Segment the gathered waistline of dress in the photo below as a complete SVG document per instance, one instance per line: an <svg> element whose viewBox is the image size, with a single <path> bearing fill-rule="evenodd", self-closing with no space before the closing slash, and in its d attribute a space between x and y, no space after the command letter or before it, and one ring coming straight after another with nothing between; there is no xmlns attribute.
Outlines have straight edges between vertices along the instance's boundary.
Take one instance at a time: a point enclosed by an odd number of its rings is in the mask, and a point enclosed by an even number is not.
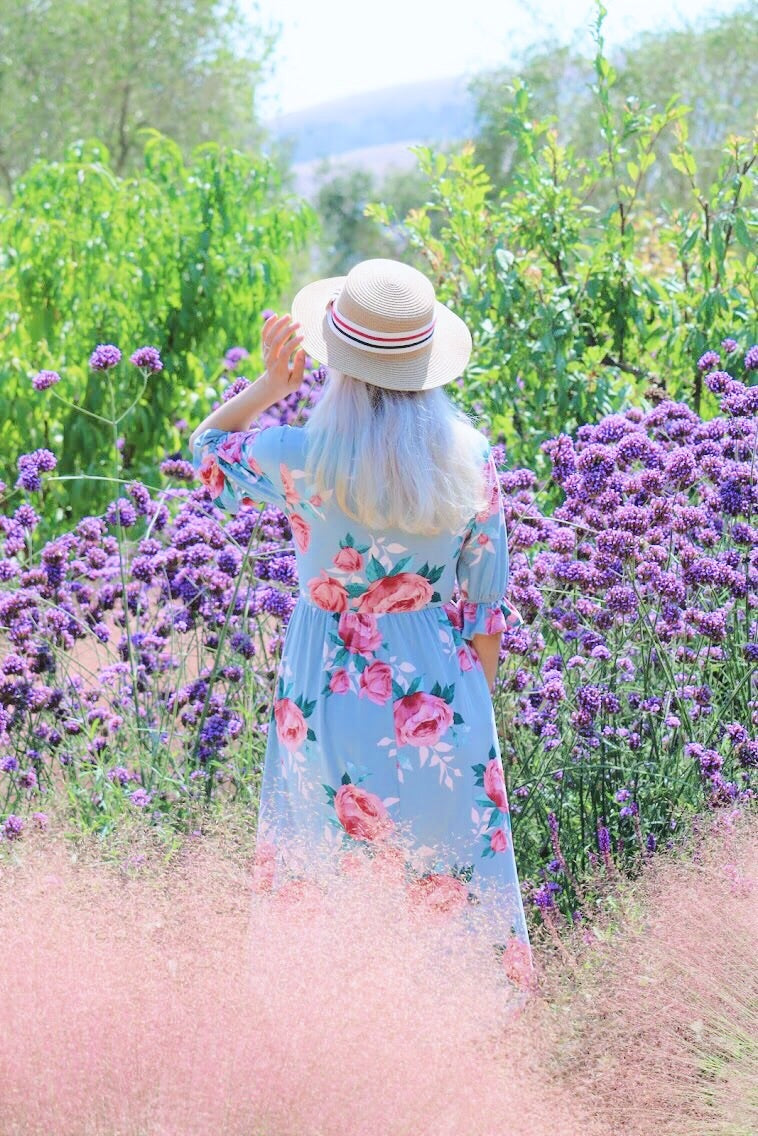
<svg viewBox="0 0 758 1136"><path fill-rule="evenodd" d="M369 615L379 618L386 615L413 615L427 610L434 611L456 606L461 601L456 601L451 598L433 603L428 603L412 609L387 612L369 611L350 606L336 609L329 609L313 602L312 598L306 593L299 591L296 595L299 602L317 611L321 611L327 614L336 614Z"/></svg>

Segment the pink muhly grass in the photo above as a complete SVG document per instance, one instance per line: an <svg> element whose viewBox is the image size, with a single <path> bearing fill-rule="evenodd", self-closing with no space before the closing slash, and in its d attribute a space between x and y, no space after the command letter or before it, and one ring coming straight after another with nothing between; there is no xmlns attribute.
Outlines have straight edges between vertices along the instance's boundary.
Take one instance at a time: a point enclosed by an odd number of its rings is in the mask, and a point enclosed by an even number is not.
<svg viewBox="0 0 758 1136"><path fill-rule="evenodd" d="M639 1136L743 1136L758 1130L758 988L755 947L758 936L758 826L754 812L719 814L694 819L693 833L682 846L670 853L659 853L644 866L640 877L619 887L603 927L596 921L595 934L575 928L575 964L567 968L565 955L556 956L542 970L540 991L553 1017L555 1057L590 1117L603 1131Z"/></svg>
<svg viewBox="0 0 758 1136"><path fill-rule="evenodd" d="M74 857L52 826L24 847L0 848L0 935L4 946L0 1006L0 1108L3 1136L85 1136L225 1136L317 1136L418 1134L488 1136L598 1135L559 1076L549 1075L540 999L513 992L486 934L472 934L448 915L423 914L408 904L390 858L383 869L354 857L347 872L311 857L311 882L270 895L253 890L250 858L238 856L231 837L187 839L170 858L162 851L112 860L86 845Z"/></svg>

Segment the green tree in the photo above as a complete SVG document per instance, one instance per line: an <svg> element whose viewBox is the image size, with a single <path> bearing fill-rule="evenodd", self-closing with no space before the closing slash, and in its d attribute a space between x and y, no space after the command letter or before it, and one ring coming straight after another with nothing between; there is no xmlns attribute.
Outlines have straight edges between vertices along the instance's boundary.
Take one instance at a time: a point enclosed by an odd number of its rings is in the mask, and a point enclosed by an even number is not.
<svg viewBox="0 0 758 1136"><path fill-rule="evenodd" d="M79 138L97 137L108 147L114 171L120 175L138 166L142 155L136 132L142 127L154 127L186 148L210 140L248 150L259 142L262 131L256 120L256 91L273 46L273 34L256 28L235 0L29 0L0 0L0 182L8 195L14 180L38 158L60 160L67 145Z"/></svg>
<svg viewBox="0 0 758 1136"><path fill-rule="evenodd" d="M749 136L754 122L758 43L758 9L750 4L682 29L643 33L607 55L614 72L611 107L619 115L624 109L662 112L675 91L690 109L689 121L690 144L704 183L715 180L722 157L723 140L729 132ZM516 75L530 90L530 110L536 120L553 119L562 145L573 146L579 153L599 155L604 143L597 130L594 60L569 47L550 42L533 47L516 70L507 67L480 76L471 83L477 106L477 154L496 188L509 185L518 165L518 149L510 127L511 85ZM690 195L686 180L672 173L668 157L676 147L673 136L665 131L655 142L656 163L651 164L640 185L642 195L657 190L660 177L665 179L666 196L673 204L685 205Z"/></svg>
<svg viewBox="0 0 758 1136"><path fill-rule="evenodd" d="M42 446L56 450L61 475L110 472L114 438L101 421L111 413L112 396L119 412L134 401L125 432L122 460L123 474L155 479L157 461L186 447L186 437L174 421L203 418L217 394L222 355L232 345L250 349L250 374L258 373L260 314L290 290L292 257L313 236L314 216L307 206L282 194L273 164L213 143L194 148L186 164L176 143L150 130L139 175L120 179L110 167L108 153L99 142L72 145L61 163L38 162L16 184L11 204L0 215L0 420L4 423L0 479L15 484L17 454ZM52 500L44 500L46 516L58 505L79 514L111 498L112 487L76 481L58 484ZM165 368L142 392L138 374L126 361L133 350L147 344L159 347ZM109 376L88 368L89 354L98 343L114 343L125 355L116 392ZM58 370L63 380L52 391L35 392L30 379L40 369Z"/></svg>
<svg viewBox="0 0 758 1136"><path fill-rule="evenodd" d="M639 109L640 100L618 102L614 95L617 73L605 55L602 26L606 8L597 3L594 69L595 128L589 153L562 143L552 116L537 116L526 83L514 79L503 114L515 153L511 184L497 191L470 144L453 157L417 147L422 169L430 181L429 203L405 218L408 240L423 253L441 299L450 302L472 330L475 350L460 399L505 438L515 462L540 463L539 443L560 431L571 431L628 403L668 396L687 399L699 411L713 405L695 362L726 336L740 339L743 350L754 341L756 300L754 217L756 150L751 140L731 134L724 139L716 178L703 177L687 137L689 109L672 96L662 110ZM643 179L656 163L656 146L665 135L671 151L658 185L668 187L680 175L689 195L684 207L673 207L663 192L649 203L642 195ZM384 223L394 220L386 206L372 206L371 214Z"/></svg>
<svg viewBox="0 0 758 1136"><path fill-rule="evenodd" d="M377 257L417 260L415 251L409 248L407 236L402 225L378 225L366 212L368 203L380 199L391 206L397 215L404 216L424 200L428 182L419 169L403 170L391 169L381 178L365 168L335 165L325 161L318 167L314 206L321 223L322 232L311 270L328 276L345 274L359 260Z"/></svg>

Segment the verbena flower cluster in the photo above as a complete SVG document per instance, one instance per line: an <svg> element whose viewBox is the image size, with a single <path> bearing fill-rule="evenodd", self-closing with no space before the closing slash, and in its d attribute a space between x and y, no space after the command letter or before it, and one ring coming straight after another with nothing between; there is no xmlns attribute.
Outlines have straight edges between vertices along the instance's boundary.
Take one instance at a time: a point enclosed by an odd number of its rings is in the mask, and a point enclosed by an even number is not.
<svg viewBox="0 0 758 1136"><path fill-rule="evenodd" d="M608 864L653 852L690 810L702 806L739 808L754 797L752 778L758 756L757 623L758 570L758 388L711 369L704 380L720 401L720 415L705 421L683 403L664 401L647 412L634 408L545 443L553 468L551 484L541 487L530 469L506 469L503 445L496 445L511 549L511 597L526 624L504 636L496 708L504 730L503 753L524 891L547 919L557 904L575 905L574 873L588 860ZM274 507L243 508L236 517L223 517L185 459L171 457L160 468L171 484L155 495L136 479L98 516L90 516L34 551L33 538L40 518L29 500L0 517L3 545L0 565L0 789L6 806L0 829L9 840L22 834L26 801L35 806L68 779L101 812L133 807L166 817L197 797L243 792L259 778L278 654L297 591L295 560L287 517ZM304 387L265 414L262 425L300 421L320 395L323 376L310 362ZM48 449L20 456L17 488L35 495L57 459ZM108 644L116 658L87 672L69 665L77 649ZM249 383L239 375L222 395L227 400ZM99 346L101 367L114 357ZM188 676L185 662L196 655L198 664Z"/></svg>

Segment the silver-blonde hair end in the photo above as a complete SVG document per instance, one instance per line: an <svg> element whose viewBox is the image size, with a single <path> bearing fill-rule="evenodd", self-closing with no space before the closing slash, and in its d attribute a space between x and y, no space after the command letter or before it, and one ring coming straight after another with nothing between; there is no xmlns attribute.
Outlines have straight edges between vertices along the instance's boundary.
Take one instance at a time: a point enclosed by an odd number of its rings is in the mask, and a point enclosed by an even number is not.
<svg viewBox="0 0 758 1136"><path fill-rule="evenodd" d="M461 531L486 504L482 472L484 439L461 409L455 406L441 387L418 391L395 391L364 382L330 369L320 398L306 424L308 435L306 477L319 494L333 488L338 505L350 517L370 529L393 529L425 535Z"/></svg>

